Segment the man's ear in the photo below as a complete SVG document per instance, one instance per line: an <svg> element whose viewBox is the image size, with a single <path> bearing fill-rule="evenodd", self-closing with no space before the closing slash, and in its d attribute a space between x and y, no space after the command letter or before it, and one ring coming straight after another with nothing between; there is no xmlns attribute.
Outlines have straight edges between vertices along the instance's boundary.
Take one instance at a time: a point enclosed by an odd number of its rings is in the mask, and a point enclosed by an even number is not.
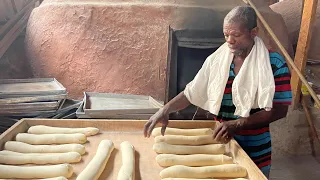
<svg viewBox="0 0 320 180"><path fill-rule="evenodd" d="M252 29L250 33L252 38L256 37L258 34L259 29L260 28L256 27Z"/></svg>

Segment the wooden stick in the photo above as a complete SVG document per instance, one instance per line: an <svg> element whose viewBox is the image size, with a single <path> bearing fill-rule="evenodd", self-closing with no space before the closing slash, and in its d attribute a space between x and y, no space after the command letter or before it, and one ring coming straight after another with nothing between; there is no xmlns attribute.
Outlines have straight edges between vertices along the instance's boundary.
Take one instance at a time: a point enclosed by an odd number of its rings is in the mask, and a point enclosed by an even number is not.
<svg viewBox="0 0 320 180"><path fill-rule="evenodd" d="M305 111L306 119L309 125L309 128L313 137L314 140L315 138L318 142L320 146L320 140L317 133L316 129L313 123L310 111L309 111L305 96L302 96L301 100L304 111Z"/></svg>
<svg viewBox="0 0 320 180"><path fill-rule="evenodd" d="M313 99L314 99L316 104L320 107L320 101L316 94L310 86L308 82L304 77L304 76L299 70L288 53L282 45L270 27L261 14L256 7L251 1L252 0L243 0L246 2L254 9L258 17L268 32L279 48L284 55L286 59L288 64L292 67L299 77L304 85L305 85Z"/></svg>
<svg viewBox="0 0 320 180"><path fill-rule="evenodd" d="M301 26L299 35L298 44L296 50L296 54L294 60L295 64L301 72L303 75L305 70L308 53L312 34L313 24L315 20L316 11L317 5L318 0L309 0L304 2L303 12L301 22ZM292 76L291 80L293 96L293 105L297 105L299 103L301 90L301 81L298 76L297 73L293 73Z"/></svg>

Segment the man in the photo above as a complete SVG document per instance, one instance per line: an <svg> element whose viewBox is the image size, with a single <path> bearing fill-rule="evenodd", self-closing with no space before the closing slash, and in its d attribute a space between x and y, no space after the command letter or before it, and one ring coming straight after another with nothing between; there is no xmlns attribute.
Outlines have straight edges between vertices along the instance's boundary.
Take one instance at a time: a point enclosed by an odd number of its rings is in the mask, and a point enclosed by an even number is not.
<svg viewBox="0 0 320 180"><path fill-rule="evenodd" d="M271 110L267 108L251 108L250 114L247 117L234 115L236 108L233 101L233 83L249 54L252 50L255 44L255 39L258 32L257 21L257 17L254 10L249 7L236 7L230 11L224 19L223 30L229 50L233 55L232 62L228 69L229 75L223 94L220 110L215 119L221 122L217 128L213 131L213 138L220 142L227 143L232 137L236 140L261 170L268 178L269 174L271 161L271 141L269 129L269 124L286 116L288 107L291 102L290 76L289 71L284 59L280 54L266 50L267 55L270 60L270 72L272 83L274 83L273 93L271 99L271 106L273 102ZM186 90L175 97L149 119L144 128L144 133L145 137L149 137L153 129L158 122L162 123L162 128L161 132L163 136L168 122L169 114L185 108L191 104L189 92L187 84ZM197 80L199 84L203 81L207 82L206 78L209 78L207 73L203 80ZM207 95L197 95L198 98L207 97ZM200 70L197 76L200 76L204 70ZM261 76L267 76L267 74L258 74ZM209 57L206 61L209 61ZM214 91L209 91L214 93Z"/></svg>

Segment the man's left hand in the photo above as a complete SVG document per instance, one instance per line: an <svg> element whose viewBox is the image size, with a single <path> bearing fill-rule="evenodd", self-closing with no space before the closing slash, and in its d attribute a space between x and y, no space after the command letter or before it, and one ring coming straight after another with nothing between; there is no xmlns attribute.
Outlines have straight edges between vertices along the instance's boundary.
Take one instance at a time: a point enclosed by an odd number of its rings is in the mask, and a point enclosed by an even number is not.
<svg viewBox="0 0 320 180"><path fill-rule="evenodd" d="M236 132L240 130L241 126L243 123L243 119L237 119L239 120L235 120L225 121L221 123L214 129L213 134L213 139L218 142L223 143L228 143L234 136Z"/></svg>

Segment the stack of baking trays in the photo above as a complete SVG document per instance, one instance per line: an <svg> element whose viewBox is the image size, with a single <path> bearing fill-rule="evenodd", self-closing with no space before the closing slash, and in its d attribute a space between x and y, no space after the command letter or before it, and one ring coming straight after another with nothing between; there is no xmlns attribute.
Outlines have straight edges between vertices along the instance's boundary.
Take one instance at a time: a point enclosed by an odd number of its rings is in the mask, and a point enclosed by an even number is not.
<svg viewBox="0 0 320 180"><path fill-rule="evenodd" d="M65 111L70 111L70 104L74 106L73 108L77 109L81 102L79 101L66 100L67 94L66 88L63 87L56 79L52 78L35 78L31 79L4 79L0 80L0 133L4 131L18 120L24 117L45 117L47 118L56 116L60 114ZM75 107L74 104L78 104Z"/></svg>
<svg viewBox="0 0 320 180"><path fill-rule="evenodd" d="M125 94L103 93L85 92L83 102L76 112L77 117L82 119L91 118L116 119L148 119L162 107L163 107L163 102L158 101L150 96L139 95Z"/></svg>

